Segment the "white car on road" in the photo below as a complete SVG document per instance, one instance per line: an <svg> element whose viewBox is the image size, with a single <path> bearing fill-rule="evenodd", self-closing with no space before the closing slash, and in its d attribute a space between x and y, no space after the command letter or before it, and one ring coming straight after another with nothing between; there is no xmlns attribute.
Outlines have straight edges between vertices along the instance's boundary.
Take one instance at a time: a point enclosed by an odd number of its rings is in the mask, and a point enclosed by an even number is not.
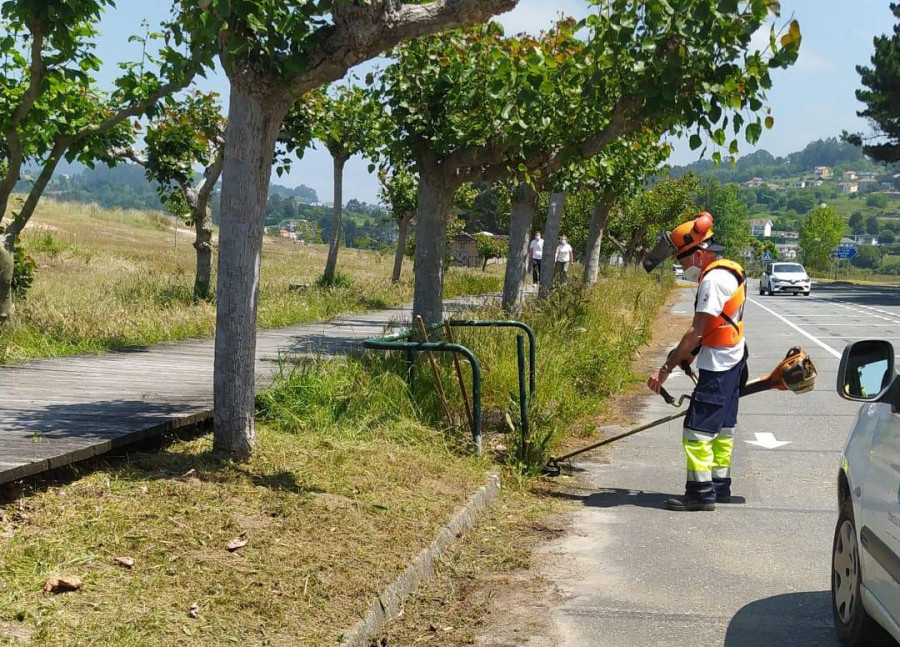
<svg viewBox="0 0 900 647"><path fill-rule="evenodd" d="M891 343L881 340L863 340L848 345L844 351L837 378L837 391L845 399L864 402L843 452L837 479L838 501L840 510L834 537L832 560L832 597L835 628L843 644L852 647L894 643L884 636L885 631L900 642L900 382L895 371L895 354Z"/></svg>
<svg viewBox="0 0 900 647"><path fill-rule="evenodd" d="M759 286L759 295L772 295L782 293L802 294L809 297L811 286L811 280L803 265L796 263L768 263L760 279Z"/></svg>

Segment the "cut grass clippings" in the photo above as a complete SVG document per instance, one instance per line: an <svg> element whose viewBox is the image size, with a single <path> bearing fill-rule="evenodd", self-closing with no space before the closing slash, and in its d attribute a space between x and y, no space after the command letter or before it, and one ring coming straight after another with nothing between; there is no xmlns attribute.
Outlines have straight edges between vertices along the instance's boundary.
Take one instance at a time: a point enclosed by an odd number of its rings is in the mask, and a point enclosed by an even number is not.
<svg viewBox="0 0 900 647"><path fill-rule="evenodd" d="M15 320L0 330L0 363L14 363L36 358L101 352L189 338L212 336L215 324L215 303L193 304L192 294L195 266L192 229L180 226L176 237L172 217L158 212L111 209L44 199L22 237L22 245L39 265L26 299L18 302ZM306 245L270 235L264 239L258 322L261 328L273 328L332 318L345 313L377 309L412 301L412 263L406 261L400 283L390 284L394 254L342 248L338 266L342 279L338 286L315 285L323 272L327 250L326 245ZM500 290L502 267L492 264L485 273L478 269L450 267L446 273L445 297Z"/></svg>

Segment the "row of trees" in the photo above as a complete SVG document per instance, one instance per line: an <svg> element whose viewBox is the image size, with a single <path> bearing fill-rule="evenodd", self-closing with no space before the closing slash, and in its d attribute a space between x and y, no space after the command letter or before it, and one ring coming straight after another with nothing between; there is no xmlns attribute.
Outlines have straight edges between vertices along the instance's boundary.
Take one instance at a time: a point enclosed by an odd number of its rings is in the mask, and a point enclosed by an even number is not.
<svg viewBox="0 0 900 647"><path fill-rule="evenodd" d="M401 220L415 209L415 314L432 323L443 317L442 287L447 229L455 203L472 183L505 183L510 193L510 240L503 304L512 312L520 308L527 242L542 191L552 192L545 229L548 246L555 245L567 193L591 206L587 230L588 268L594 268L608 225L615 218L631 236L612 239L632 261L639 259L663 220L683 216L682 188L663 183L639 199L658 201L664 217L626 202L666 154L660 138L669 133L691 133L692 146L710 148L714 161L738 153L738 135L754 144L773 118L762 110L771 69L788 67L796 59L801 37L797 23L789 22L762 51L753 49L751 38L780 5L776 0L725 2L718 0L595 0L590 17L582 21L564 20L539 36L507 37L496 24L478 25L497 13L514 7L517 0L437 0L414 4L390 2L180 2L159 43L159 52L127 67L111 95L99 93L92 75L100 64L91 52L97 19L109 0L6 0L1 17L11 26L0 66L6 91L0 95L0 155L3 161L0 202L5 253L0 264L0 317L12 315L7 267L16 243L60 158L77 159L86 164L134 154L133 119L149 119L145 155L135 154L151 173L180 172L163 199L190 214L203 241L210 188L219 172L222 178L214 381L215 447L243 459L254 447L255 342L260 256L271 170L285 165L285 153L303 149L314 134L335 158L335 220L340 220L342 159L370 145L355 138L369 117L365 108L355 118L313 119L316 111L338 113L338 105L384 107L391 127L364 133L378 135L375 156L388 178L412 177L416 200L394 214ZM216 58L223 67L231 85L227 120L210 112L199 124L184 118L178 101L164 99L183 89ZM327 93L321 89L344 76L351 66L387 51L391 62L366 90L350 86ZM26 158L43 166L23 206L10 210L9 199ZM333 241L325 276L337 266L337 243ZM202 111L213 105L210 97L188 95ZM199 178L188 172L195 163L205 169Z"/></svg>

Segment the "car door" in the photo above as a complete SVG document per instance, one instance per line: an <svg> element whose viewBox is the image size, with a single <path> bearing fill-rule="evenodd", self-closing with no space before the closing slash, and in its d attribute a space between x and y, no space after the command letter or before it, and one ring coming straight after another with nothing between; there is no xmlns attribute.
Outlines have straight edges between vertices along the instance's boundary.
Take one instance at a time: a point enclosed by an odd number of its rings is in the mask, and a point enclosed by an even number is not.
<svg viewBox="0 0 900 647"><path fill-rule="evenodd" d="M869 420L860 421L874 426L869 453L869 466L863 481L860 499L862 514L860 529L861 559L865 584L896 620L900 621L900 414L894 412L890 404L868 404L861 415ZM874 382L870 388L876 389L881 387Z"/></svg>

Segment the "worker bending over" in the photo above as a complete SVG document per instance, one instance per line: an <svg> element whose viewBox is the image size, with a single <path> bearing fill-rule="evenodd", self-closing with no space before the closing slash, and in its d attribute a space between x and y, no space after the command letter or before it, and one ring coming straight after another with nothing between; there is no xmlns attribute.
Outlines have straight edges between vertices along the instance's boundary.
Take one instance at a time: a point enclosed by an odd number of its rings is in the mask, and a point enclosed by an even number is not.
<svg viewBox="0 0 900 647"><path fill-rule="evenodd" d="M747 380L747 352L744 339L743 313L746 296L746 276L741 266L733 261L718 259L724 248L713 241L713 217L704 211L695 220L684 223L662 237L661 241L643 263L649 272L671 254L681 263L686 280L698 283L692 323L663 365L649 377L648 387L657 394L673 369L696 358L699 378L692 396L683 431L683 445L687 460L687 476L684 497L666 500L666 508L679 511L713 511L716 503L729 503L731 499L731 462L741 385Z"/></svg>

